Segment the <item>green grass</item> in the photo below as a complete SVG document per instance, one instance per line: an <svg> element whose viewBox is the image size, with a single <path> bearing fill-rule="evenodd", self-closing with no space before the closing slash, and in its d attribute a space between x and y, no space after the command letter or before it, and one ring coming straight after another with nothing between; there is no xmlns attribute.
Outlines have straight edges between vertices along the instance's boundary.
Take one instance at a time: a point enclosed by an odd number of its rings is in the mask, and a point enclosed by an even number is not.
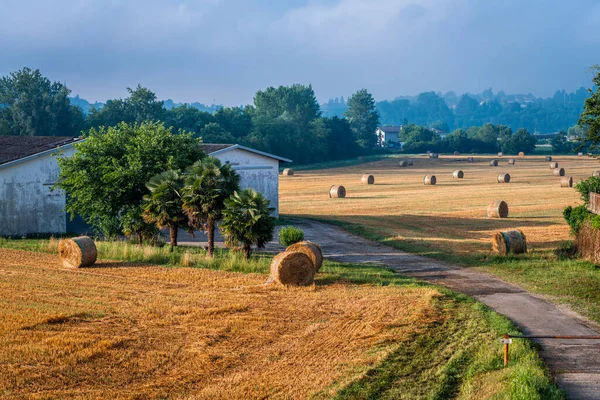
<svg viewBox="0 0 600 400"><path fill-rule="evenodd" d="M377 365L365 369L357 380L344 387L331 386L337 390L337 399L352 399L393 398L414 399L479 398L486 393L496 399L564 399L563 395L553 382L531 343L523 340L513 342L511 346L511 361L507 369L502 366L502 347L498 339L505 333L516 334L520 333L508 320L467 296L436 287L440 294L434 301L434 309L444 318L436 318L437 322L423 323L422 331L406 342L398 343L393 351ZM208 259L202 248L180 247L170 254L168 247L139 246L125 242L98 242L99 258L138 263L158 264L173 267L185 266L242 272L268 273L271 254L254 254L249 262L226 250L217 249L215 259ZM373 285L407 287L435 287L422 281L400 275L389 269L371 265L338 263L326 261L317 279L317 286L343 282L359 285ZM55 252L58 240L52 239L0 239L0 247L41 252ZM324 399L330 391L326 390L313 396Z"/></svg>

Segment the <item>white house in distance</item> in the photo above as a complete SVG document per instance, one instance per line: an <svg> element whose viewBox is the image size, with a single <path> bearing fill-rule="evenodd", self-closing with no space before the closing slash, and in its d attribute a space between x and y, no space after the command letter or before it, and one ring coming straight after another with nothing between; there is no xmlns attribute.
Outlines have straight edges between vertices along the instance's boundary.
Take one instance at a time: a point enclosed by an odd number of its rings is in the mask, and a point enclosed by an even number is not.
<svg viewBox="0 0 600 400"><path fill-rule="evenodd" d="M78 217L72 222L64 210L66 202L65 193L59 189L51 190L58 178L59 170L56 156L72 156L76 150L73 145L85 139L69 137L34 137L0 136L0 236L21 236L31 234L57 234L69 232L84 233L89 231L89 227ZM262 193L270 202L271 206L275 208L274 216L278 217L278 174L280 162L292 162L287 159L238 145L226 144L203 144L204 152L219 159L224 163L230 163L240 176L241 189L251 187Z"/></svg>
<svg viewBox="0 0 600 400"><path fill-rule="evenodd" d="M392 147L400 147L400 139L399 137L402 126L381 126L376 129L376 134L378 138L378 145L381 147L387 146Z"/></svg>

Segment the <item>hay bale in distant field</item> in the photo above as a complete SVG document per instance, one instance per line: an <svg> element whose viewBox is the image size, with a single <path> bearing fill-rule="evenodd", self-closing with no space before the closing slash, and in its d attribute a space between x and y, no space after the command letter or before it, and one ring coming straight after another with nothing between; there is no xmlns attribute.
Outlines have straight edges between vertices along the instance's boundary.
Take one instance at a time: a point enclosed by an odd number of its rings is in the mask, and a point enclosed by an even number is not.
<svg viewBox="0 0 600 400"><path fill-rule="evenodd" d="M600 170L595 170L594 172L593 170L592 176L595 177L599 177L600 175Z"/></svg>
<svg viewBox="0 0 600 400"><path fill-rule="evenodd" d="M462 170L455 170L453 173L453 178L458 179L462 179L464 176L464 174Z"/></svg>
<svg viewBox="0 0 600 400"><path fill-rule="evenodd" d="M498 152L497 156L498 154L498 157L502 157L503 155L503 153L502 152Z"/></svg>
<svg viewBox="0 0 600 400"><path fill-rule="evenodd" d="M508 160L508 165L515 165L516 160L511 158L511 159Z"/></svg>
<svg viewBox="0 0 600 400"><path fill-rule="evenodd" d="M556 176L565 176L565 169L563 168L558 168L553 170L553 174Z"/></svg>
<svg viewBox="0 0 600 400"><path fill-rule="evenodd" d="M488 205L487 212L487 218L507 218L509 213L508 204L504 201L500 200L496 200Z"/></svg>
<svg viewBox="0 0 600 400"><path fill-rule="evenodd" d="M494 251L503 256L510 254L508 253L518 254L527 253L527 247L526 238L523 232L519 230L510 230L512 231L501 232L497 232L494 234L492 242Z"/></svg>
<svg viewBox="0 0 600 400"><path fill-rule="evenodd" d="M498 183L509 183L510 181L510 175L507 173L502 173L498 175L497 179Z"/></svg>
<svg viewBox="0 0 600 400"><path fill-rule="evenodd" d="M549 165L550 169L554 169L558 168L559 164L556 162L551 162Z"/></svg>
<svg viewBox="0 0 600 400"><path fill-rule="evenodd" d="M287 169L284 169L282 174L284 175L282 176L293 176L294 174L294 170L291 168L286 168Z"/></svg>
<svg viewBox="0 0 600 400"><path fill-rule="evenodd" d="M452 154L456 156L460 155L461 154L457 151L456 151Z"/></svg>
<svg viewBox="0 0 600 400"><path fill-rule="evenodd" d="M520 157L524 157L525 156L524 152L519 152L518 155Z"/></svg>
<svg viewBox="0 0 600 400"><path fill-rule="evenodd" d="M332 185L330 189L329 194L330 198L345 198L346 194L346 191L344 186Z"/></svg>
<svg viewBox="0 0 600 400"><path fill-rule="evenodd" d="M550 156L546 156L545 159L547 161L552 161L552 157Z"/></svg>
<svg viewBox="0 0 600 400"><path fill-rule="evenodd" d="M414 165L414 161L412 159L408 159L410 160L407 160L408 164L408 166L412 166Z"/></svg>
<svg viewBox="0 0 600 400"><path fill-rule="evenodd" d="M307 254L300 252L291 252L285 251L274 257L270 266L270 271L274 281L285 285L306 286L313 283L316 270L312 260Z"/></svg>
<svg viewBox="0 0 600 400"><path fill-rule="evenodd" d="M561 187L572 187L573 185L573 178L571 177L562 177L561 180Z"/></svg>
<svg viewBox="0 0 600 400"><path fill-rule="evenodd" d="M491 160L489 164L491 166L498 166L498 161L496 160Z"/></svg>
<svg viewBox="0 0 600 400"><path fill-rule="evenodd" d="M474 162L474 158L470 156L471 157L467 157L467 162L472 163Z"/></svg>
<svg viewBox="0 0 600 400"><path fill-rule="evenodd" d="M68 239L63 239L59 242L58 249L59 256L64 266L70 268L77 268L90 266L94 264L97 258L97 250L94 241L90 238L86 236L81 236Z"/></svg>
<svg viewBox="0 0 600 400"><path fill-rule="evenodd" d="M437 159L439 155L436 153L430 153L429 156L430 158Z"/></svg>
<svg viewBox="0 0 600 400"><path fill-rule="evenodd" d="M372 185L374 184L374 176L369 174L364 174L361 179L361 183L363 184Z"/></svg>
<svg viewBox="0 0 600 400"><path fill-rule="evenodd" d="M426 175L424 178L423 183L424 181L424 185L435 185L437 180L436 181L436 177L433 175Z"/></svg>
<svg viewBox="0 0 600 400"><path fill-rule="evenodd" d="M583 153L581 152L579 152L578 155L578 157L583 157Z"/></svg>
<svg viewBox="0 0 600 400"><path fill-rule="evenodd" d="M319 245L315 243L308 241L303 241L291 245L286 248L286 252L300 252L306 254L312 261L315 267L315 271L318 272L321 267L323 262L323 258L322 251Z"/></svg>
<svg viewBox="0 0 600 400"><path fill-rule="evenodd" d="M409 164L407 160L402 160L399 162L399 166L402 167L407 167Z"/></svg>

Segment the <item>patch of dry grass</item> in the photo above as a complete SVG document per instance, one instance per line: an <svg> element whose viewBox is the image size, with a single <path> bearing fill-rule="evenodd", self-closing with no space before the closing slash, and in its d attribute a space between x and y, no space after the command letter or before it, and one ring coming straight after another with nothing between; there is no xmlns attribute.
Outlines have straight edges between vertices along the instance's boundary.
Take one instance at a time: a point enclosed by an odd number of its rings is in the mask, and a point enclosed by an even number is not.
<svg viewBox="0 0 600 400"><path fill-rule="evenodd" d="M262 285L267 276L185 268L171 268L101 261L92 268L66 271L54 255L0 248L0 397L63 398L304 398L313 393L327 394L334 387L342 387L382 360L405 340L426 330L429 324L443 322L447 317L443 311L432 306L440 292L431 288L363 285L348 284L341 281L294 289Z"/></svg>
<svg viewBox="0 0 600 400"><path fill-rule="evenodd" d="M555 248L558 242L569 239L569 229L562 217L562 211L566 206L580 204L579 195L573 188L560 188L560 177L554 176L543 156L531 156L517 159L515 165L507 165L507 157L499 159L499 167L489 167L490 157L475 157L476 163L466 163L466 157L448 156L437 159L416 158L414 167L399 168L397 159L388 159L352 167L315 171L300 172L292 177L280 177L280 210L282 214L298 216L321 217L372 227L387 237L417 242L422 246L429 246L458 256L490 253L492 233L500 229L520 229L525 233L532 249L546 250ZM593 170L598 168L598 160L571 156L553 157L575 182L590 177ZM509 206L509 218L501 220L487 220L486 207L493 200L505 200ZM346 186L348 196L344 199L329 199L327 190L333 184ZM423 178L427 173L436 175L438 182L435 186L423 186ZM374 174L376 185L361 185L360 178L365 173ZM500 172L508 172L511 176L510 184L498 184L496 178ZM457 167L464 171L465 179L452 179L452 173Z"/></svg>

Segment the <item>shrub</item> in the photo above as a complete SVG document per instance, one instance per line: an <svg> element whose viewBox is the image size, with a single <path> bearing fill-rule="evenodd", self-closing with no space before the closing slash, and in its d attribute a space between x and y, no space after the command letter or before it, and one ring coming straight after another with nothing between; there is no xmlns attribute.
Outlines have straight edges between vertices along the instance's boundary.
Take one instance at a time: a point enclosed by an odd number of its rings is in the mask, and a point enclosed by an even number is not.
<svg viewBox="0 0 600 400"><path fill-rule="evenodd" d="M591 177L581 181L575 185L575 189L580 193L581 198L586 206L589 205L589 193L592 192L596 193L600 193L600 177Z"/></svg>
<svg viewBox="0 0 600 400"><path fill-rule="evenodd" d="M572 233L576 234L578 232L585 221L591 214L585 206L573 207L569 206L564 209L563 214L565 219L571 228Z"/></svg>
<svg viewBox="0 0 600 400"><path fill-rule="evenodd" d="M278 240L280 244L286 247L296 243L304 240L304 234L302 230L298 228L291 226L286 226L281 229L279 233Z"/></svg>

